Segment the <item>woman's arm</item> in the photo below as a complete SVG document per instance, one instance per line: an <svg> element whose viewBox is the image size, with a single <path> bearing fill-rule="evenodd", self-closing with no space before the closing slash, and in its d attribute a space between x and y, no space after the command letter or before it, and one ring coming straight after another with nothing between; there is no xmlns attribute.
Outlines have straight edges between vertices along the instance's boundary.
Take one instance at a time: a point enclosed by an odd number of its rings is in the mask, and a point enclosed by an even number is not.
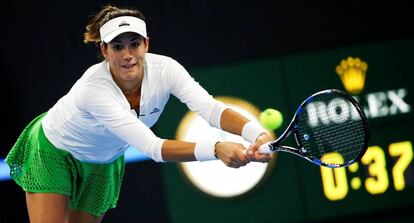
<svg viewBox="0 0 414 223"><path fill-rule="evenodd" d="M175 140L165 140L162 146L162 156L165 161L185 162L186 161L195 161L197 160L194 153L194 150L196 143L184 142L185 141Z"/></svg>
<svg viewBox="0 0 414 223"><path fill-rule="evenodd" d="M227 166L236 168L247 164L250 160L262 162L267 162L271 159L271 155L265 154L265 155L255 152L260 145L271 140L271 138L266 131L259 131L262 129L257 127L256 133L254 130L252 135L257 134L255 138L255 143L250 147L251 153L245 153L246 149L241 143L225 142L205 142L193 143L176 140L165 140L162 147L162 156L164 161L174 161L179 162L188 161L215 159L217 158L223 161ZM250 121L240 114L231 109L225 109L221 115L220 123L223 130L238 135L243 135L243 128Z"/></svg>
<svg viewBox="0 0 414 223"><path fill-rule="evenodd" d="M181 162L201 160L206 159L205 154L202 153L211 151L212 153L208 159L212 160L216 159L220 159L226 165L230 167L237 168L245 165L250 161L242 151L246 149L243 145L239 143L227 142L204 142L194 143L186 142L178 140L165 140L162 147L162 156L164 161L170 161Z"/></svg>
<svg viewBox="0 0 414 223"><path fill-rule="evenodd" d="M242 135L242 131L243 127L249 120L243 116L231 109L226 109L222 112L220 122L221 128L225 131L238 135Z"/></svg>
<svg viewBox="0 0 414 223"><path fill-rule="evenodd" d="M253 143L249 148L248 152L246 152L246 148L240 143L226 142L205 142L193 143L176 140L165 140L162 147L162 156L164 161L174 161L179 162L188 161L216 159L217 158L224 162L227 166L237 168L245 165L250 161L267 162L271 160L272 156L271 154L259 154L257 151L260 145L261 145L272 140L271 136L263 129L258 126L254 126L252 130L246 130L251 133L243 133L243 129L247 127L246 124L251 121L232 109L226 109L221 113L220 123L223 130L233 134L242 135L250 134L250 136L243 136L246 138L254 138Z"/></svg>
<svg viewBox="0 0 414 223"><path fill-rule="evenodd" d="M219 159L229 167L237 168L246 165L250 160L267 161L271 158L265 155L256 154L257 158L254 155L245 153L246 149L242 144L231 142L209 142L212 144L205 143L205 142L193 143L176 140L166 140L163 145L162 150L162 156L165 161L176 161L180 162L185 161L193 161L198 160L196 154L204 152L196 150L204 150L213 152L215 157L213 157ZM222 129L230 133L241 135L244 125L250 121L243 116L231 109L225 109L221 115L220 121Z"/></svg>
<svg viewBox="0 0 414 223"><path fill-rule="evenodd" d="M223 103L216 100L189 75L185 68L172 59L170 66L165 79L167 89L182 102L186 104L190 109L202 117L212 126L234 134L240 135L246 140L254 144L251 150L256 151L259 146L265 141L267 141L266 137L259 136L266 131L259 125L250 121ZM236 144L226 143L220 143L215 146L205 144L201 145L197 142L196 146L192 146L196 155L199 150L201 154L207 154L206 159L207 160L214 154L225 163L230 160L240 160L244 162L250 158L254 161L256 154L246 155L246 148L240 144ZM171 146L168 142L163 147L163 156L165 160L169 160L170 154L175 153L167 149ZM267 161L270 157L268 155L260 157L258 161ZM184 155L180 154L188 159L191 152L191 150ZM201 161L195 154L195 158L200 161ZM257 141L260 137L263 140Z"/></svg>

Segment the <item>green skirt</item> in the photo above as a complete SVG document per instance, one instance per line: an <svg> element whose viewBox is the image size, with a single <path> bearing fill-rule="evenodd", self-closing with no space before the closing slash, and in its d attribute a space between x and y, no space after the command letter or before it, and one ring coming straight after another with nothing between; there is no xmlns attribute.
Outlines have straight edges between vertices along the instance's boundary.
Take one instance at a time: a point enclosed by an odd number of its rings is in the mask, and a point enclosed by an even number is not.
<svg viewBox="0 0 414 223"><path fill-rule="evenodd" d="M23 131L6 158L6 162L10 168L10 175L18 185L28 192L47 193L56 193L66 195L70 197L69 207L73 210L86 212L98 217L103 214L110 208L115 208L117 203L124 173L125 164L123 155L109 164L98 164L81 162L73 157L70 153L56 148L48 140L44 134L41 121L46 113L34 119Z"/></svg>

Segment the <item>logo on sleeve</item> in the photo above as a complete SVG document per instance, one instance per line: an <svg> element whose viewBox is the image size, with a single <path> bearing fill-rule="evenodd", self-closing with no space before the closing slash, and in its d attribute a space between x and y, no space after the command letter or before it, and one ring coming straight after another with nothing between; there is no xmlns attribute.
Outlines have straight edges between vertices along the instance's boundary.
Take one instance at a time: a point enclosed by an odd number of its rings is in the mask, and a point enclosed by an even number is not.
<svg viewBox="0 0 414 223"><path fill-rule="evenodd" d="M157 107L153 109L151 113L150 111L150 114L154 114L155 113L160 112L160 108L159 110Z"/></svg>

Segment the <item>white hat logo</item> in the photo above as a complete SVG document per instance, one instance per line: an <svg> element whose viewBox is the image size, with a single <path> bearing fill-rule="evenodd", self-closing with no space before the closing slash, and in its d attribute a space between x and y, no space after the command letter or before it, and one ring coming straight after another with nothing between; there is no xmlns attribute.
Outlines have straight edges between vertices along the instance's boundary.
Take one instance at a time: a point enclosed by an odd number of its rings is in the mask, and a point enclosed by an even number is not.
<svg viewBox="0 0 414 223"><path fill-rule="evenodd" d="M130 24L125 21L123 21L118 25L119 27L126 26L130 26Z"/></svg>

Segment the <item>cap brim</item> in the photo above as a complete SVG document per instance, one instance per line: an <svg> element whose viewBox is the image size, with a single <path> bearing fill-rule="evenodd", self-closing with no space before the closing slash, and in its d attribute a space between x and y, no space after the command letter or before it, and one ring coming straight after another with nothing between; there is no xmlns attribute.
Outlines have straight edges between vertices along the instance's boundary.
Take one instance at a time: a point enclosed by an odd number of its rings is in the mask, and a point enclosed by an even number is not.
<svg viewBox="0 0 414 223"><path fill-rule="evenodd" d="M106 43L107 43L111 42L114 38L123 33L130 32L136 33L146 38L142 33L131 27L124 27L126 28L118 29L109 34L101 40Z"/></svg>

